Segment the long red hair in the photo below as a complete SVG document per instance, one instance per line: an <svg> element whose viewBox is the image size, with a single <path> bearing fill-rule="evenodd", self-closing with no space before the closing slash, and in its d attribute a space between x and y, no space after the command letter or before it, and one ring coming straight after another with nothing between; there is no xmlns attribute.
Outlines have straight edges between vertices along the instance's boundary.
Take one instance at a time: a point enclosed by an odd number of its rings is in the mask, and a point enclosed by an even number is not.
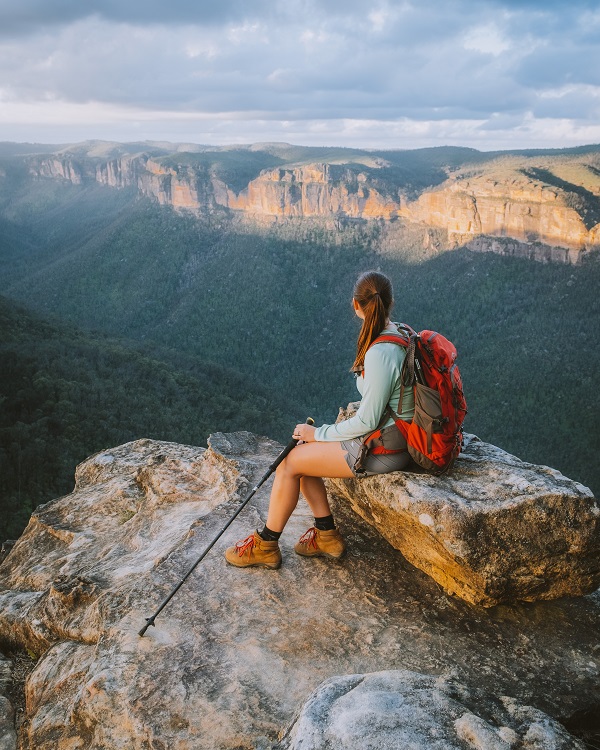
<svg viewBox="0 0 600 750"><path fill-rule="evenodd" d="M359 277L354 287L353 298L357 301L365 315L358 338L356 357L352 368L352 372L361 372L364 368L364 358L369 347L385 327L388 318L393 305L393 292L391 280L385 275L376 271L367 271Z"/></svg>

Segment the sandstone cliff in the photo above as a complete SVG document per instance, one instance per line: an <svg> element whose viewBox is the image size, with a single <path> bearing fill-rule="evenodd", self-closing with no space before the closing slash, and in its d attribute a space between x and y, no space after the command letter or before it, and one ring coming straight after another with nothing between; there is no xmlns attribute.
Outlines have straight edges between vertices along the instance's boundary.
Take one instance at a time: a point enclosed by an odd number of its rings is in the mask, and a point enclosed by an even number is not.
<svg viewBox="0 0 600 750"><path fill-rule="evenodd" d="M67 152L31 158L29 167L33 175L65 179L78 185L88 178L116 188L131 186L162 204L203 213L220 207L250 218L284 219L317 218L332 220L378 220L403 223L444 231L446 249L466 245L475 250L524 255L535 259L576 262L584 251L600 248L600 176L599 154L549 157L500 157L458 169L446 167L446 178L427 189L416 190L383 158L365 157L362 164L350 161L296 163L264 169L236 192L210 160L174 155L122 154L111 159L97 159ZM229 156L231 169L235 169L235 156Z"/></svg>
<svg viewBox="0 0 600 750"><path fill-rule="evenodd" d="M488 174L486 170L474 177L458 175L451 178L438 189L425 192L419 199L407 207L405 215L411 220L447 229L451 241L456 245L466 244L480 235L491 237L509 237L525 243L538 242L548 246L581 249L600 246L600 223L586 225L585 216L571 205L572 196L563 190L527 176L517 169L501 174Z"/></svg>
<svg viewBox="0 0 600 750"><path fill-rule="evenodd" d="M26 712L20 727L19 750L115 750L123 748L193 750L277 747L277 739L320 683L342 674L311 697L287 738L294 748L313 747L319 732L331 737L332 747L379 747L384 729L393 740L395 729L413 731L417 750L429 750L431 737L441 737L449 748L559 748L572 750L581 747L548 717L563 719L600 706L600 595L522 605L515 602L487 610L447 596L433 580L410 564L344 501L338 500L336 515L350 546L347 557L337 563L294 556L291 546L312 520L302 502L281 539L285 562L280 570L234 569L223 563L222 550L264 520L268 499L268 484L258 494L141 639L137 632L238 506L238 502L280 449L274 442L245 433L211 435L208 449L142 440L99 453L78 466L74 493L39 508L0 569L0 638L4 646L26 648L40 657L26 684ZM479 445L491 463L473 461L467 448L457 473L478 471L501 491L502 463L494 463L494 449ZM413 478L413 502L417 504L441 491ZM423 719L404 726L394 724L395 706ZM486 516L490 498L471 499L471 514ZM560 493L566 480L539 467ZM580 524L582 545L594 533L588 521ZM571 511L556 502L547 518ZM478 542L487 543L475 522L471 530ZM360 710L362 731L349 717ZM531 514L534 525L544 521Z"/></svg>
<svg viewBox="0 0 600 750"><path fill-rule="evenodd" d="M389 220L398 217L400 210L399 196L384 196L372 183L366 173L340 165L331 165L323 163L266 171L249 183L247 188L237 195L221 183L215 183L215 198L218 203L231 209L252 214L287 217L322 217L339 216L364 219L376 218Z"/></svg>

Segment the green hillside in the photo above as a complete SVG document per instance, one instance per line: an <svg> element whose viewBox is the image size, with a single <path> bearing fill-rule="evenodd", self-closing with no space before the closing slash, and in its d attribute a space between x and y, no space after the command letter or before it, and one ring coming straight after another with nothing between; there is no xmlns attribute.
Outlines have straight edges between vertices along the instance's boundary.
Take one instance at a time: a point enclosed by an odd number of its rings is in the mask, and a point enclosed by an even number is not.
<svg viewBox="0 0 600 750"><path fill-rule="evenodd" d="M201 220L98 185L81 187L40 180L24 197L15 196L11 203L11 232L14 239L2 252L0 292L47 316L57 316L88 328L168 347L245 372L278 392L302 394L301 402L320 408L329 401L328 418L334 417L336 404L354 393L353 380L346 370L352 360L356 326L348 312L356 269L376 261L366 248L372 238L358 229L346 232L347 244L326 246L329 237L322 232L285 240L286 233L261 235L238 231L221 216ZM34 216L21 205L38 191L51 188L66 196L61 210L49 199L49 210L38 199ZM89 230L84 219L92 202L96 205ZM331 352L334 358L331 369L313 363L326 361ZM92 221L102 211L103 223Z"/></svg>
<svg viewBox="0 0 600 750"><path fill-rule="evenodd" d="M285 439L291 426L303 416L289 398L285 404L231 370L198 362L191 358L155 348L152 354L99 334L87 334L70 325L51 325L0 297L0 539L18 537L35 506L72 490L75 465L100 449L144 437L203 446L210 432L244 429Z"/></svg>

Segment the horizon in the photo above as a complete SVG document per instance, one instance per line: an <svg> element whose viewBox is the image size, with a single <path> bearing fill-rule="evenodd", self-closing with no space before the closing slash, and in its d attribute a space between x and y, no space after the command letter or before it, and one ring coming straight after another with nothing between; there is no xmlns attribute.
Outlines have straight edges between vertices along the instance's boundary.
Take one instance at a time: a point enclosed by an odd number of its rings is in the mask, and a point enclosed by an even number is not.
<svg viewBox="0 0 600 750"><path fill-rule="evenodd" d="M447 143L430 146L402 147L389 147L351 146L328 143L310 144L286 141L241 141L237 143L204 143L188 141L179 141L168 139L151 139L122 141L106 138L90 138L77 141L65 141L61 142L53 141L24 141L0 140L0 146L47 147L66 148L91 144L119 145L123 146L146 145L168 150L169 147L189 146L204 150L232 150L265 146L284 146L296 148L317 149L333 149L370 152L391 151L401 152L440 149L446 149L469 150L484 154L505 153L515 154L534 151L547 152L552 151L561 152L600 149L600 141L566 146L552 147L538 147L534 146L522 148L488 149L465 145L456 145ZM187 153L183 149L180 153Z"/></svg>

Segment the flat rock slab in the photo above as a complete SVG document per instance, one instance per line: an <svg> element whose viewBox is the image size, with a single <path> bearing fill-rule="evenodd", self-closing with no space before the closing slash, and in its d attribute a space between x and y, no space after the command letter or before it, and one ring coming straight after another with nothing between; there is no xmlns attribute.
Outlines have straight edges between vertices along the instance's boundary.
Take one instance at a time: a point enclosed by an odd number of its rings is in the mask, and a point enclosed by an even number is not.
<svg viewBox="0 0 600 750"><path fill-rule="evenodd" d="M596 590L600 585L600 506L590 490L553 469L524 462L504 451L467 434L464 449L450 474L441 478L421 473L401 472L359 479L329 480L329 486L346 501L414 565L428 574L448 592L474 604L489 607L503 602L532 601L582 595Z"/></svg>
<svg viewBox="0 0 600 750"><path fill-rule="evenodd" d="M577 599L497 606L489 611L446 596L437 583L412 565L344 502L337 502L336 519L349 544L348 555L339 562L298 557L292 547L313 520L303 500L282 536L283 566L278 570L232 568L224 563L223 550L265 521L270 483L260 490L142 638L137 632L237 509L241 500L282 448L271 441L245 433L211 435L208 450L145 439L98 453L78 467L75 491L40 508L0 568L0 643L28 649L39 657L26 683L26 714L20 727L19 750L265 750L273 746L315 687L336 675L408 669L428 675L448 677L491 694L506 695L560 719L600 707L600 592Z"/></svg>
<svg viewBox="0 0 600 750"><path fill-rule="evenodd" d="M281 745L286 750L397 750L404 747L413 750L539 750L585 750L585 745L570 735L563 726L544 713L529 706L522 706L511 698L490 696L452 681L403 670L334 677L320 685L309 698Z"/></svg>

